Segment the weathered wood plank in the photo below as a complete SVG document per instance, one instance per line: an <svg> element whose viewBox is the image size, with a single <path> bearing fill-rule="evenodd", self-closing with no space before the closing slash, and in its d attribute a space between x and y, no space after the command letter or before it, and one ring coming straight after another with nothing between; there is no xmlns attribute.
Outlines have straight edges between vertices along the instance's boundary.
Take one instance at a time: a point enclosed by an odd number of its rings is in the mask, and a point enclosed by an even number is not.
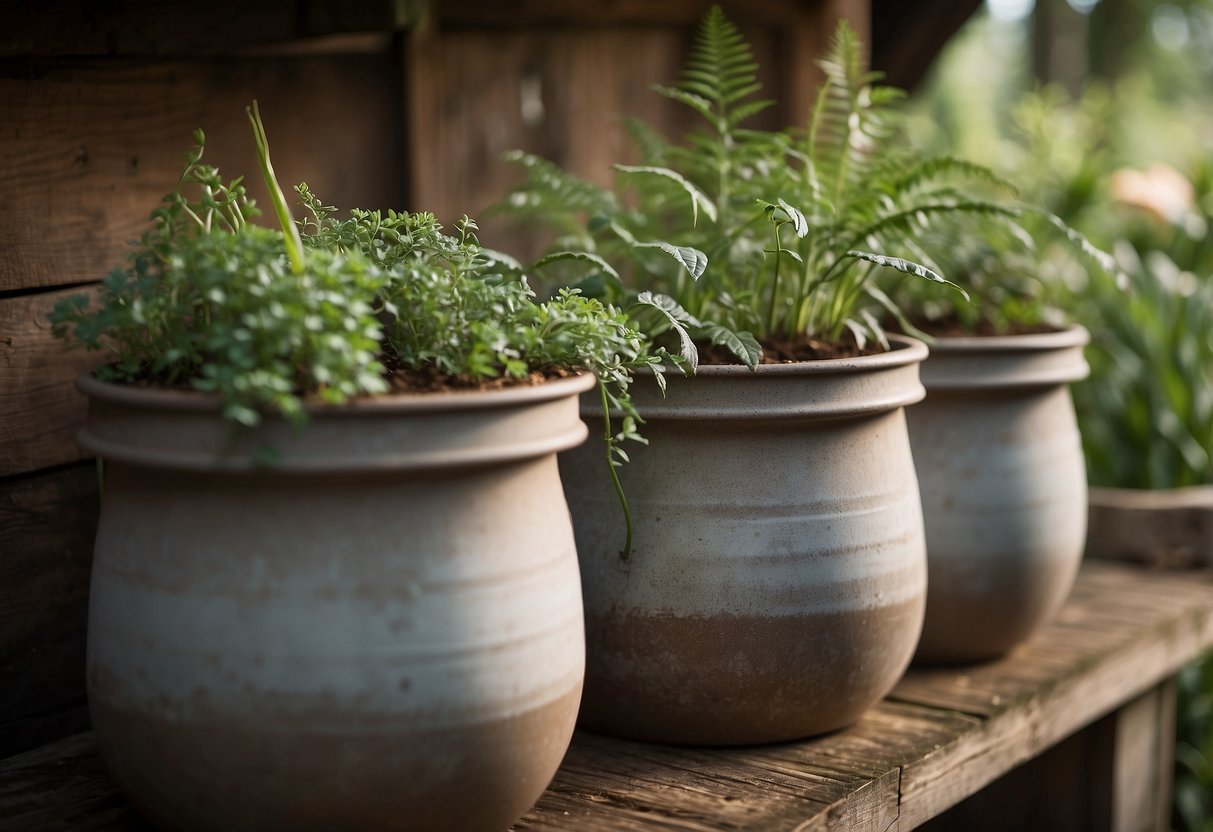
<svg viewBox="0 0 1213 832"><path fill-rule="evenodd" d="M127 0L121 3L80 4L77 0L37 0L33 2L5 2L4 26L0 28L0 57L83 55L110 56L142 56L227 55L267 45L351 32L392 31L407 23L411 17L397 13L399 5L386 0L365 0L356 4L337 0L262 0L256 3L201 4L147 0Z"/></svg>
<svg viewBox="0 0 1213 832"><path fill-rule="evenodd" d="M130 805L113 786L95 749L92 734L83 734L23 755L13 761L0 763L0 822L15 824L7 827L24 832L149 832L153 828L141 820Z"/></svg>
<svg viewBox="0 0 1213 832"><path fill-rule="evenodd" d="M989 717L979 730L956 738L942 753L907 765L902 772L901 825L908 829L933 817L1086 724L1133 699L1170 676L1213 641L1213 575L1154 575L1134 580L1141 573L1094 562L1085 565L1079 589L1062 615L1013 658L964 671L979 694L970 701L979 709L986 691L997 688L997 679L1005 680L999 705L990 704ZM1075 646L1069 671L1034 683L1023 681L1023 674L1005 672L1011 664L1029 664L1037 644L1047 644L1087 617L1107 619L1104 629L1082 628L1091 646L1084 650ZM955 707L968 693L946 698L941 694L938 675L924 686L915 672L892 695L925 704Z"/></svg>
<svg viewBox="0 0 1213 832"><path fill-rule="evenodd" d="M83 728L79 714L62 715L63 711L80 710L85 698L84 662L89 578L98 508L97 474L94 464L87 464L0 482L0 758Z"/></svg>
<svg viewBox="0 0 1213 832"><path fill-rule="evenodd" d="M1076 830L1108 830L1110 826L1110 805L1112 754L1116 717L1113 713L1014 769L979 792L917 828L922 832L1022 832L1072 832Z"/></svg>
<svg viewBox="0 0 1213 832"><path fill-rule="evenodd" d="M87 288L0 299L0 415L0 476L18 474L76 461L84 457L73 439L86 413L86 399L71 386L75 377L102 362L102 355L68 347L53 336L47 315L58 301L75 294L96 292ZM10 545L17 546L19 541L10 539Z"/></svg>
<svg viewBox="0 0 1213 832"><path fill-rule="evenodd" d="M401 95L398 64L394 54L248 59L239 61L147 64L125 61L13 61L0 67L0 198L5 206L5 222L0 224L0 292L97 280L125 258L128 240L139 236L162 195L175 187L195 128L202 127L208 135L208 155L229 177L246 173L250 191L264 207L269 205L256 166L254 149L244 109L255 97L260 100L281 182L288 185L305 178L325 200L343 207L403 207Z"/></svg>
<svg viewBox="0 0 1213 832"><path fill-rule="evenodd" d="M667 137L679 137L695 120L690 111L650 91L651 83L675 84L692 34L691 28L645 27L596 29L423 31L409 38L407 65L411 203L433 211L448 225L465 212L480 218L483 242L527 260L535 258L546 240L529 228L486 217L484 212L521 179L518 171L501 160L506 151L518 149L537 154L598 185L610 185L614 178L613 163L638 160L624 125L625 116L639 117ZM760 62L764 95L783 99L784 80L776 58L779 36L769 28L745 27ZM774 109L755 118L752 126L779 127L787 121L789 110Z"/></svg>
<svg viewBox="0 0 1213 832"><path fill-rule="evenodd" d="M448 29L463 27L491 27L504 29L526 27L601 27L627 25L693 26L712 4L711 0L665 0L659 4L647 0L615 0L605 3L572 3L561 0L522 0L506 5L490 0L465 0L456 4L434 4L432 12L441 27ZM795 21L809 4L796 0L725 0L719 4L731 19L744 20L765 25L785 24Z"/></svg>
<svg viewBox="0 0 1213 832"><path fill-rule="evenodd" d="M1111 828L1113 832L1140 832L1151 829L1166 830L1170 814L1171 775L1174 764L1174 721L1175 689L1172 681L1150 691L1117 712L1113 759L1113 787L1111 797Z"/></svg>
<svg viewBox="0 0 1213 832"><path fill-rule="evenodd" d="M1035 661L1028 649L1003 662L949 672L984 684L993 674L1005 681L1009 707L975 716L928 704L885 700L850 729L807 741L744 749L667 748L580 733L548 791L514 828L521 830L684 830L910 830L952 806L1020 763L1054 745L1075 787L1090 793L1100 788L1101 770L1085 770L1088 761L1112 758L1112 730L1080 730L1159 683L1213 640L1213 575L1167 575L1118 566L1086 564L1067 612L1042 632L1032 645L1050 644L1056 634L1070 632L1070 640L1050 654L1047 674L1012 669ZM1106 603L1113 611L1103 628L1113 631L1109 641L1082 642L1099 630L1075 626ZM25 755L0 765L0 777L29 778ZM1108 813L1085 803L1072 814L1106 826ZM94 779L79 790L103 806L107 791ZM1124 734L1120 744L1125 761L1144 745ZM86 757L94 753L86 743L65 747L64 754ZM1146 753L1157 763L1161 749L1146 741ZM1113 727L1119 717L1109 716L1097 724ZM1161 708L1148 715L1161 725ZM1066 736L1076 737L1068 744L1057 745ZM1058 660L1068 650L1068 665ZM906 684L922 674L914 670Z"/></svg>

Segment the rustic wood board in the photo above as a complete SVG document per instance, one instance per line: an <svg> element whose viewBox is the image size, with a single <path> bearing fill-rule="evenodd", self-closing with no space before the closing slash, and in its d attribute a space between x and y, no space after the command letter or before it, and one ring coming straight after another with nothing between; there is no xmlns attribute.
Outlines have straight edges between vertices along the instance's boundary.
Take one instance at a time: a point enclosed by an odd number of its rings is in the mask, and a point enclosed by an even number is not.
<svg viewBox="0 0 1213 832"><path fill-rule="evenodd" d="M76 0L40 0L4 4L4 26L0 28L0 57L76 55L123 56L225 55L273 44L351 32L390 31L409 20L396 11L402 5L388 0L363 0L357 4L342 0L266 0L238 5L225 4L166 3L161 0L125 0L121 3L81 3Z"/></svg>
<svg viewBox="0 0 1213 832"><path fill-rule="evenodd" d="M97 466L87 463L32 476L0 481L0 753L0 758L85 726L81 717L85 695L84 655L90 569L98 509Z"/></svg>
<svg viewBox="0 0 1213 832"><path fill-rule="evenodd" d="M0 66L0 192L5 208L5 222L0 224L0 292L97 280L121 262L163 195L176 186L194 128L202 127L208 136L208 159L230 178L244 173L250 191L265 211L270 205L256 168L254 145L243 108L258 98L269 136L276 169L285 188L305 179L324 200L340 207L403 207L403 156L402 90L397 56L388 54L246 59L236 62L150 63L94 60L12 61Z"/></svg>
<svg viewBox="0 0 1213 832"><path fill-rule="evenodd" d="M542 156L581 177L604 187L614 182L614 163L639 161L624 124L625 117L640 117L667 138L675 138L697 123L689 110L651 91L652 83L675 84L691 39L694 27L645 25L630 27L526 29L429 27L409 37L406 74L410 137L410 202L432 211L447 225L466 213L480 219L483 243L533 261L548 240L531 229L487 216L485 211L522 178L519 169L502 161L506 151L519 149ZM802 91L789 86L804 73L786 73L783 66L804 56L788 44L788 37L771 27L743 26L759 60L764 96L785 100ZM763 112L746 126L777 128L799 120L799 110L790 106Z"/></svg>
<svg viewBox="0 0 1213 832"><path fill-rule="evenodd" d="M891 698L875 706L856 726L821 738L772 746L735 749L670 748L579 733L547 793L513 828L520 830L585 830L589 832L659 830L702 832L709 830L908 830L928 820L1009 770L1155 686L1213 642L1213 574L1154 574L1123 565L1085 564L1074 596L1060 617L1027 646L1004 661L956 670L912 671ZM0 777L28 783L43 776L44 790L60 782L45 782L49 750L42 756L24 755L0 764ZM87 798L107 812L113 812L113 790L104 788L104 775L96 772L61 797L77 808ZM79 770L95 753L87 736L61 744L59 753ZM0 814L23 819L47 800L0 798ZM934 704L949 680L969 679L942 705ZM130 829L129 812L96 829ZM985 690L1001 690L998 707L986 702ZM1046 671L1025 669L1041 657ZM36 830L62 827L23 824L22 829ZM26 814L11 814L14 804Z"/></svg>
<svg viewBox="0 0 1213 832"><path fill-rule="evenodd" d="M96 754L92 734L75 736L0 764L0 827L27 832L150 832L154 828L143 822L112 784L100 759Z"/></svg>
<svg viewBox="0 0 1213 832"><path fill-rule="evenodd" d="M101 355L78 349L72 350L52 334L47 315L59 300L81 293L96 294L88 289L75 289L0 299L0 414L0 477L23 473L79 460L85 455L77 448L74 437L84 418L87 400L71 386L77 376L101 363Z"/></svg>

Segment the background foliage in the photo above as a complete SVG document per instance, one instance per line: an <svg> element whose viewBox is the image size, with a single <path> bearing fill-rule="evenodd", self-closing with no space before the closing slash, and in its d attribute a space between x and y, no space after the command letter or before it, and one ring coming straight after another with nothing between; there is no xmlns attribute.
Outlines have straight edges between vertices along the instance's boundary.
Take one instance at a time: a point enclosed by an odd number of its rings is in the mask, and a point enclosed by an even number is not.
<svg viewBox="0 0 1213 832"><path fill-rule="evenodd" d="M1057 307L1092 330L1091 378L1074 389L1092 483L1124 487L1157 488L1213 482L1213 249L1208 232L1213 203L1213 5L1209 0L1040 0L1036 2L990 1L986 12L968 26L943 55L928 88L916 100L915 138L930 147L976 159L1012 179L1029 199L1039 202L1116 254L1123 276L1119 284L1047 251L1035 285ZM1181 673L1173 828L1187 832L1213 831L1213 662L1205 661Z"/></svg>

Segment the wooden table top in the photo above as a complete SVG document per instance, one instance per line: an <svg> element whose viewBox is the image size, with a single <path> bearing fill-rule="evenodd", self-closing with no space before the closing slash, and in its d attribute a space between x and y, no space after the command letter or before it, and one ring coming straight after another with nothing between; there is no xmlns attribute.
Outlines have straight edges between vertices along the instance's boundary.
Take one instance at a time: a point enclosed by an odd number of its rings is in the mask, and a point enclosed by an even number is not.
<svg viewBox="0 0 1213 832"><path fill-rule="evenodd" d="M1065 607L1034 639L1003 660L961 668L912 670L890 695L850 728L812 740L761 747L710 749L664 747L578 733L556 777L537 805L515 824L514 830L574 830L578 832L662 830L862 830L911 829L966 798L1019 764L1158 685L1213 644L1213 572L1162 572L1110 563L1087 562ZM82 734L0 762L0 829L31 831L112 832L147 829L115 789L98 757L91 734Z"/></svg>

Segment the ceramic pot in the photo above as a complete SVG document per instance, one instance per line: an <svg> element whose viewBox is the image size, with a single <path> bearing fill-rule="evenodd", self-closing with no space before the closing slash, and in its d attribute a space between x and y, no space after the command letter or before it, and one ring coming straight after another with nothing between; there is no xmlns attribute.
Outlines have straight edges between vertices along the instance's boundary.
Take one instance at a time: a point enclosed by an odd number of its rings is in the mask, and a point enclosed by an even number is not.
<svg viewBox="0 0 1213 832"><path fill-rule="evenodd" d="M1166 489L1148 490L1112 488L1089 488L1088 532L1085 551L1087 557L1134 562L1157 568L1195 568L1213 565L1213 484Z"/></svg>
<svg viewBox="0 0 1213 832"><path fill-rule="evenodd" d="M590 729L644 740L692 744L746 744L789 740L846 726L893 687L909 662L920 632L925 592L925 563L921 511L902 407L923 397L917 367L928 351L921 343L904 338L889 354L758 367L755 373L742 366L701 366L695 379L672 378L665 399L648 378L632 385L650 445L628 449L633 461L619 469L635 518L634 547L626 561L620 556L625 531L620 508L603 471L601 441L561 454L561 471L574 520L586 604L587 678L580 723ZM596 397L582 399L582 416L600 436L603 416Z"/></svg>
<svg viewBox="0 0 1213 832"><path fill-rule="evenodd" d="M1089 335L1081 326L1060 332L1002 337L939 338L931 347L931 356L921 367L928 398L908 411L911 441L919 477L926 528L930 588L923 637L915 660L926 663L956 663L1001 657L1026 639L1060 607L1071 589L1083 552L1087 513L1085 465L1068 383L1084 378L1089 370L1082 354Z"/></svg>
<svg viewBox="0 0 1213 832"><path fill-rule="evenodd" d="M313 408L303 430L269 420L257 430L234 433L219 419L217 401L202 395L79 381L91 405L79 444L105 459L102 509L92 576L87 663L89 700L99 747L117 783L142 812L164 829L193 831L501 830L531 805L550 781L570 741L582 686L584 659L581 598L572 531L558 476L556 453L584 441L576 396L595 383L589 375L508 391L398 396Z"/></svg>

